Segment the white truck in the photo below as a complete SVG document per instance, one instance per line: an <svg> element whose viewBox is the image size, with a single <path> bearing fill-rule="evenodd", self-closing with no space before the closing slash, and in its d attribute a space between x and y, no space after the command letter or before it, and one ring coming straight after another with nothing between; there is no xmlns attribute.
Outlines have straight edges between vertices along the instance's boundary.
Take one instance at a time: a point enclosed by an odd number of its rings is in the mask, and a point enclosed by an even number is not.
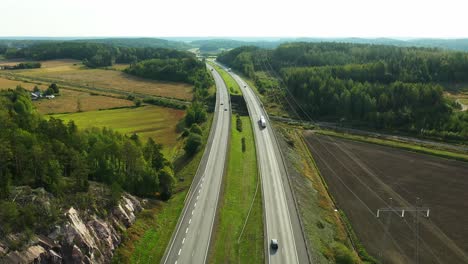
<svg viewBox="0 0 468 264"><path fill-rule="evenodd" d="M264 128L266 128L266 121L264 116L262 115L260 118L259 122L261 127Z"/></svg>

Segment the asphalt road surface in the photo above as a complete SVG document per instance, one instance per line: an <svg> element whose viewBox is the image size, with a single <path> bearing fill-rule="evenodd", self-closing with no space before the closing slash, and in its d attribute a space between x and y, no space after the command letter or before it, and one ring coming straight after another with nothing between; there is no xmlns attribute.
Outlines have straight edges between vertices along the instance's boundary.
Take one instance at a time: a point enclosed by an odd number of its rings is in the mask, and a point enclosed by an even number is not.
<svg viewBox="0 0 468 264"><path fill-rule="evenodd" d="M215 80L217 89L217 97L213 123L205 152L185 202L185 206L180 217L174 233L163 258L160 263L176 264L195 263L205 263L207 260L213 225L215 217L222 179L224 172L229 141L231 113L230 102L226 87L220 75L208 65L208 67L212 74Z"/></svg>
<svg viewBox="0 0 468 264"><path fill-rule="evenodd" d="M264 222L266 227L265 242L265 247L267 251L266 262L271 263L291 264L296 263L309 263L307 252L297 213L285 169L281 154L267 115L256 95L246 82L233 72L229 72L241 88L253 125L257 151L257 157L262 180L262 187L264 203ZM273 250L270 246L271 239L277 239L279 246L278 250ZM267 123L265 129L260 126L259 121L262 114L265 118Z"/></svg>

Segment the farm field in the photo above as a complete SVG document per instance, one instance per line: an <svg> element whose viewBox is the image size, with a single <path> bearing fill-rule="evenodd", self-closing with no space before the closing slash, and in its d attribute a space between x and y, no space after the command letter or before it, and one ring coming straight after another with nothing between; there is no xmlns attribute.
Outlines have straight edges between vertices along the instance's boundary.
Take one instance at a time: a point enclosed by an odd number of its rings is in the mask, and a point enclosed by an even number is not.
<svg viewBox="0 0 468 264"><path fill-rule="evenodd" d="M120 71L125 65L115 65L117 70L93 69L84 68L80 61L74 60L52 60L50 61L41 61L43 68L35 69L19 70L9 71L5 70L4 73L16 76L44 82L56 82L61 85L78 86L102 88L106 89L137 93L141 94L173 98L185 100L192 100L192 85L181 83L165 82L150 80L129 75Z"/></svg>
<svg viewBox="0 0 468 264"><path fill-rule="evenodd" d="M48 87L45 85L38 85L34 83L28 82L19 81L15 80L12 80L5 78L0 77L0 90L14 89L19 85L26 89L31 90L37 85L40 89L45 89Z"/></svg>
<svg viewBox="0 0 468 264"><path fill-rule="evenodd" d="M158 143L163 144L164 148L165 154L172 150L176 144L178 135L176 132L176 125L184 117L184 111L156 106L143 106L145 107L133 108L115 109L111 110L95 111L67 114L62 114L52 115L53 117L62 119L66 122L72 120L76 123L79 128L100 127L107 127L127 135L137 133L142 141L145 142L147 138L151 137Z"/></svg>
<svg viewBox="0 0 468 264"><path fill-rule="evenodd" d="M344 211L358 237L370 254L386 263L415 263L416 255L416 241L418 241L420 263L468 263L468 230L466 226L468 215L465 202L468 198L468 163L410 152L394 148L321 135L306 130L304 137L322 175L340 210ZM380 219L376 217L377 209L387 207L415 207L417 197L421 199L418 206L430 208L430 218L425 218L422 214L418 215L419 225L416 224L414 213L406 212L404 219L393 213L381 213ZM417 233L420 239L416 240Z"/></svg>
<svg viewBox="0 0 468 264"><path fill-rule="evenodd" d="M63 113L83 112L90 111L121 107L127 107L134 106L134 102L128 100L106 96L96 95L92 95L89 93L66 89L61 88L60 91L60 95L51 100L44 99L42 100L32 101L40 113L46 114Z"/></svg>

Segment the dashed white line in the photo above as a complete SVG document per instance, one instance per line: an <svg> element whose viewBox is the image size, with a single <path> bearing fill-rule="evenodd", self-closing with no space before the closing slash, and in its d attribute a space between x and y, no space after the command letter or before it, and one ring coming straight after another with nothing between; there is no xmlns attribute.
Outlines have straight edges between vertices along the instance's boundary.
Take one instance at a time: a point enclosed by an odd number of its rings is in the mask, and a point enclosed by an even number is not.
<svg viewBox="0 0 468 264"><path fill-rule="evenodd" d="M178 261L176 259L175 264L177 264Z"/></svg>
<svg viewBox="0 0 468 264"><path fill-rule="evenodd" d="M192 216L194 214L194 210L192 210Z"/></svg>
<svg viewBox="0 0 468 264"><path fill-rule="evenodd" d="M190 225L192 220L192 219L190 217L189 222Z"/></svg>
<svg viewBox="0 0 468 264"><path fill-rule="evenodd" d="M197 203L196 204L195 202L194 207L196 207Z"/></svg>
<svg viewBox="0 0 468 264"><path fill-rule="evenodd" d="M188 233L189 228L187 226L185 234L186 233Z"/></svg>
<svg viewBox="0 0 468 264"><path fill-rule="evenodd" d="M185 240L185 236L182 241L182 244L184 244Z"/></svg>
<svg viewBox="0 0 468 264"><path fill-rule="evenodd" d="M196 200L200 199L199 198L199 195L197 195Z"/></svg>
<svg viewBox="0 0 468 264"><path fill-rule="evenodd" d="M179 257L181 253L181 249L179 249L178 253Z"/></svg>

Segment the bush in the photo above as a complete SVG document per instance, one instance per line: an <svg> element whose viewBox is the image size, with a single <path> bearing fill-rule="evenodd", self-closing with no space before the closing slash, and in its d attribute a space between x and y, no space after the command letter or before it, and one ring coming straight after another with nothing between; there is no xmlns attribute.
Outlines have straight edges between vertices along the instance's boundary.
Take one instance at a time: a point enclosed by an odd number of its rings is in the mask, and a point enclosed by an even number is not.
<svg viewBox="0 0 468 264"><path fill-rule="evenodd" d="M59 93L59 89L56 83L52 83L49 87L50 88L54 91L55 94L58 94Z"/></svg>
<svg viewBox="0 0 468 264"><path fill-rule="evenodd" d="M202 138L200 135L192 133L190 133L185 145L184 148L185 151L188 156L193 156L198 150L202 143Z"/></svg>
<svg viewBox="0 0 468 264"><path fill-rule="evenodd" d="M194 133L200 135L202 135L203 132L201 128L198 124L192 124L191 128L190 129L190 133Z"/></svg>
<svg viewBox="0 0 468 264"><path fill-rule="evenodd" d="M237 113L236 118L236 129L240 132L244 131L243 130L243 127L242 120L241 120L239 115Z"/></svg>
<svg viewBox="0 0 468 264"><path fill-rule="evenodd" d="M331 247L332 247L333 252L335 259L335 263L340 264L352 264L359 263L358 257L354 255L346 246L341 243L337 242L334 242Z"/></svg>
<svg viewBox="0 0 468 264"><path fill-rule="evenodd" d="M190 132L189 130L185 128L182 133L181 136L184 137L184 138L189 136Z"/></svg>
<svg viewBox="0 0 468 264"><path fill-rule="evenodd" d="M110 189L111 199L111 204L113 205L117 205L120 199L123 192L123 191L122 187L116 182L113 182Z"/></svg>

